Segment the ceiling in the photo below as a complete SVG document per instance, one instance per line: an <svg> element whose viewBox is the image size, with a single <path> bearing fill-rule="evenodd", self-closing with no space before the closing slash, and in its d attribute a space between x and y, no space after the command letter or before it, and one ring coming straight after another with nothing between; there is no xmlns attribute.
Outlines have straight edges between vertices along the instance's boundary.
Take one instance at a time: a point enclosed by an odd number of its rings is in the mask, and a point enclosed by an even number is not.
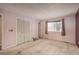
<svg viewBox="0 0 79 59"><path fill-rule="evenodd" d="M37 19L46 19L59 17L67 15L74 13L76 13L77 9L78 9L79 5L78 3L62 3L64 4L60 3L28 3L24 4L23 2L23 4L19 3L20 4L16 3L17 4L11 3L13 4L0 4L0 8L4 9L11 12L24 15L30 17Z"/></svg>

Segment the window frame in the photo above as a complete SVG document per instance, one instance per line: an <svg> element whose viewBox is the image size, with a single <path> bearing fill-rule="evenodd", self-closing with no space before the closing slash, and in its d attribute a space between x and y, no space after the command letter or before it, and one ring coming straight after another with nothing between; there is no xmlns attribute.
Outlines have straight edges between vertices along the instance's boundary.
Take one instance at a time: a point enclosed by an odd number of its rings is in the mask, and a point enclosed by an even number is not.
<svg viewBox="0 0 79 59"><path fill-rule="evenodd" d="M49 32L54 32L56 31L48 31L48 23L55 22L62 22L62 20L56 20L54 21L46 21L45 32L47 35L48 33ZM59 33L63 32L61 31L62 32L57 32Z"/></svg>
<svg viewBox="0 0 79 59"><path fill-rule="evenodd" d="M53 21L46 21L45 24L45 34L48 34L48 30L47 23L50 22L57 22L61 21L62 23L62 29L61 34L62 36L66 36L65 25L65 20L63 19L59 20Z"/></svg>
<svg viewBox="0 0 79 59"><path fill-rule="evenodd" d="M47 25L48 32L61 32L62 31L62 22L60 21L56 21L52 22L48 22ZM52 25L54 24L54 28L51 29L53 30L49 30L49 24L53 24ZM61 27L58 31L57 28L59 22L61 25L59 27L61 26ZM60 29L61 29L61 30L60 31Z"/></svg>

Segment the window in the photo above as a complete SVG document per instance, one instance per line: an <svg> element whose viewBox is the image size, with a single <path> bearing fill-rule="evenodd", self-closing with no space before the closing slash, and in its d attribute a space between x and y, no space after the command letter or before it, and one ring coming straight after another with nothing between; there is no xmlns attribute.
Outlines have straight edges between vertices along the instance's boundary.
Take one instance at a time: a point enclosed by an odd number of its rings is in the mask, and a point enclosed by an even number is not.
<svg viewBox="0 0 79 59"><path fill-rule="evenodd" d="M48 29L47 27L48 31L49 32L62 32L62 21L50 21L52 22L48 22L47 25Z"/></svg>

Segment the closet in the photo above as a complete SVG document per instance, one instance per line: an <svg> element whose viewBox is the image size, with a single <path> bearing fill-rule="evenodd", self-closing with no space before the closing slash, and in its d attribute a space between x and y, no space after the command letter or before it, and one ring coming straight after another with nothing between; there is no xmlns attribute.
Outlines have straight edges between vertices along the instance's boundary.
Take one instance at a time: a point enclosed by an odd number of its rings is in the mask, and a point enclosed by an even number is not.
<svg viewBox="0 0 79 59"><path fill-rule="evenodd" d="M30 40L30 23L29 22L24 20L18 19L17 22L17 44L21 44Z"/></svg>

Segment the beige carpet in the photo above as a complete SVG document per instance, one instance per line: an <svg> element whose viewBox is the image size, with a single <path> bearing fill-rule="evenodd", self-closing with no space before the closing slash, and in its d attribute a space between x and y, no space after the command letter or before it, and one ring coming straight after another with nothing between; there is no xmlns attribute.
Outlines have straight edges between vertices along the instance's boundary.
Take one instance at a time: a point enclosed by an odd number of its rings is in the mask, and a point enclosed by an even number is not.
<svg viewBox="0 0 79 59"><path fill-rule="evenodd" d="M66 55L79 54L79 50L76 45L70 44L69 43L60 42L60 41L45 40L45 39L41 39L33 42L29 42L28 44L24 44L25 45L19 46L19 48L18 47L16 49L11 48L10 50L7 51L7 50L3 52L1 52L0 54L11 54L12 55L12 54L19 54L19 55L56 55L57 54L57 55L62 55L63 54L65 55L66 54ZM17 49L18 48L18 49ZM12 50L11 50L12 49Z"/></svg>

